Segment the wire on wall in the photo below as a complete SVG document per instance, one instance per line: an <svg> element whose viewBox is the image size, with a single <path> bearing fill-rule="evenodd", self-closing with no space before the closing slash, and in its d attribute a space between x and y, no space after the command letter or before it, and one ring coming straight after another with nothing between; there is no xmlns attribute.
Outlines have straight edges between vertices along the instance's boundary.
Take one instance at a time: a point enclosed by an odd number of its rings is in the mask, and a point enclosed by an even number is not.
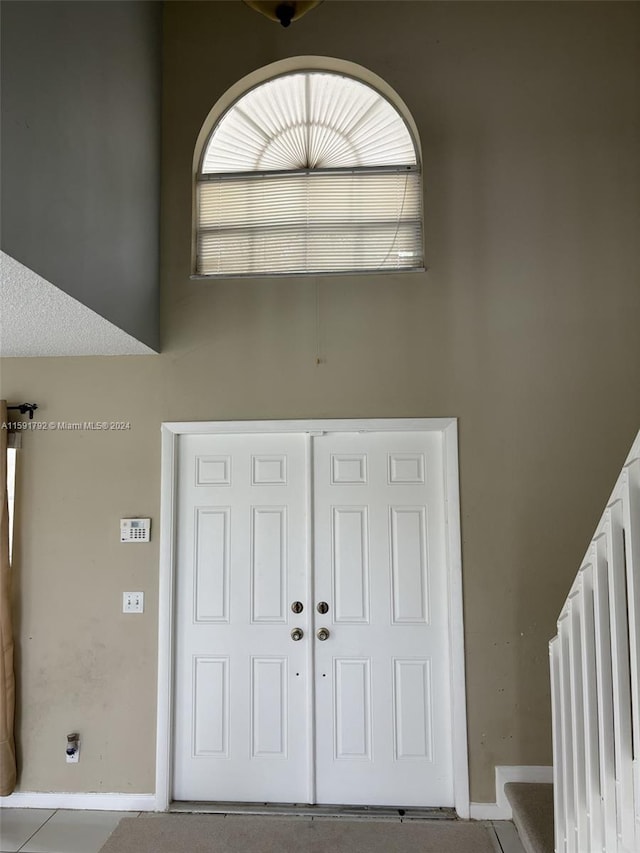
<svg viewBox="0 0 640 853"><path fill-rule="evenodd" d="M321 285L319 279L315 278L315 333L316 353L315 362L316 366L319 366L325 362L322 352L321 327L321 316L320 291Z"/></svg>

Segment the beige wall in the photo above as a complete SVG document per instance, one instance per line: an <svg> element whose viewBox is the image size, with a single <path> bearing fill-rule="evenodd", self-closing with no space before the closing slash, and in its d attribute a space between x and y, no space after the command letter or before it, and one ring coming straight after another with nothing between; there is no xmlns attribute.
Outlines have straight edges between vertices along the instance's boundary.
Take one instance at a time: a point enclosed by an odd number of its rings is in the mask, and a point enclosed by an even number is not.
<svg viewBox="0 0 640 853"><path fill-rule="evenodd" d="M329 1L285 32L237 2L169 2L165 9L163 281L163 354L157 357L8 360L2 365L2 394L12 400L37 400L41 419L59 421L130 420L128 432L27 432L19 477L22 508L17 557L21 790L149 792L154 785L160 423L164 420L395 416L458 416L460 423L465 617L472 800L494 801L494 764L547 764L551 761L547 645L560 606L640 421L640 255L637 238L640 195L638 3L354 3ZM326 54L363 64L392 84L413 112L423 141L428 274L218 283L189 280L191 165L194 141L211 105L237 79L266 63L297 54ZM117 542L118 518L133 514L152 515L156 535L150 546L122 546ZM119 613L124 589L145 589L148 604L143 618ZM80 765L64 764L64 735L74 728L84 735Z"/></svg>

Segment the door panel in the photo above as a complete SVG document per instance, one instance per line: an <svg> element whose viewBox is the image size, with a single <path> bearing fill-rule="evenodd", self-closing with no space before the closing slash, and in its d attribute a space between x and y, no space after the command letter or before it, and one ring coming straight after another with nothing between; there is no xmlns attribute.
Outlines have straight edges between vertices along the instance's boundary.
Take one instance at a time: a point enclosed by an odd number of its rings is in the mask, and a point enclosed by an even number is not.
<svg viewBox="0 0 640 853"><path fill-rule="evenodd" d="M446 806L453 805L444 514L444 497L441 437L438 433L327 434L314 440L314 517L316 602L327 601L330 610L324 617L315 612L316 625L329 628L328 640L315 640L316 682L316 763L318 803L384 805Z"/></svg>
<svg viewBox="0 0 640 853"><path fill-rule="evenodd" d="M332 594L334 606L334 622L369 622L368 512L366 507L332 507L332 560L333 564L332 585Z"/></svg>
<svg viewBox="0 0 640 853"><path fill-rule="evenodd" d="M309 721L307 694L307 637L295 643L290 634L293 627L301 627L307 636L308 605L300 615L291 612L290 602L306 600L308 574L306 497L308 493L305 439L303 435L229 436L184 436L180 437L176 606L174 798L180 800L294 801L307 799Z"/></svg>
<svg viewBox="0 0 640 853"><path fill-rule="evenodd" d="M314 801L327 804L426 806L453 806L453 787L442 434L432 432L180 436L178 465L174 776L175 800L302 802ZM302 628L303 638L294 642L291 631ZM295 601L303 603L302 613L291 612ZM320 601L327 603L327 613L317 611ZM309 565L310 541L313 545L313 565Z"/></svg>

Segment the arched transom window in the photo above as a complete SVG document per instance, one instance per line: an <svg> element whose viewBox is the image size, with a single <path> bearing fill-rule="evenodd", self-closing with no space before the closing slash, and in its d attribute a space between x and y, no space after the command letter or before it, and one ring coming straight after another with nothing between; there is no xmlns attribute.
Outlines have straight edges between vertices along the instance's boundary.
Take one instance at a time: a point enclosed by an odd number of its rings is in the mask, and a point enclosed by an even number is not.
<svg viewBox="0 0 640 853"><path fill-rule="evenodd" d="M309 71L284 74L259 85L238 98L217 122L205 144L196 181L196 274L207 276L310 275L423 269L422 184L417 146L401 114L379 91L356 79L332 72Z"/></svg>

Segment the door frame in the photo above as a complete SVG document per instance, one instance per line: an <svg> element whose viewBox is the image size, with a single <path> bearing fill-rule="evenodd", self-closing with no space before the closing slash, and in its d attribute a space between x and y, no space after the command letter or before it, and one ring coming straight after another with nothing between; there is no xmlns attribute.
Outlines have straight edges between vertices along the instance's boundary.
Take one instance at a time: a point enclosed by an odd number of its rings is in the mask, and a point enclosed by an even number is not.
<svg viewBox="0 0 640 853"><path fill-rule="evenodd" d="M455 809L460 818L469 819L469 787L464 644L458 443L457 418L404 418L400 419L331 419L252 421L168 422L162 424L161 499L158 622L158 667L155 810L168 811L172 798L172 758L173 736L175 601L177 484L178 442L181 435L297 433L313 436L328 432L440 432L443 437L443 447L448 599L448 617L450 652L450 678L452 709L452 748Z"/></svg>

